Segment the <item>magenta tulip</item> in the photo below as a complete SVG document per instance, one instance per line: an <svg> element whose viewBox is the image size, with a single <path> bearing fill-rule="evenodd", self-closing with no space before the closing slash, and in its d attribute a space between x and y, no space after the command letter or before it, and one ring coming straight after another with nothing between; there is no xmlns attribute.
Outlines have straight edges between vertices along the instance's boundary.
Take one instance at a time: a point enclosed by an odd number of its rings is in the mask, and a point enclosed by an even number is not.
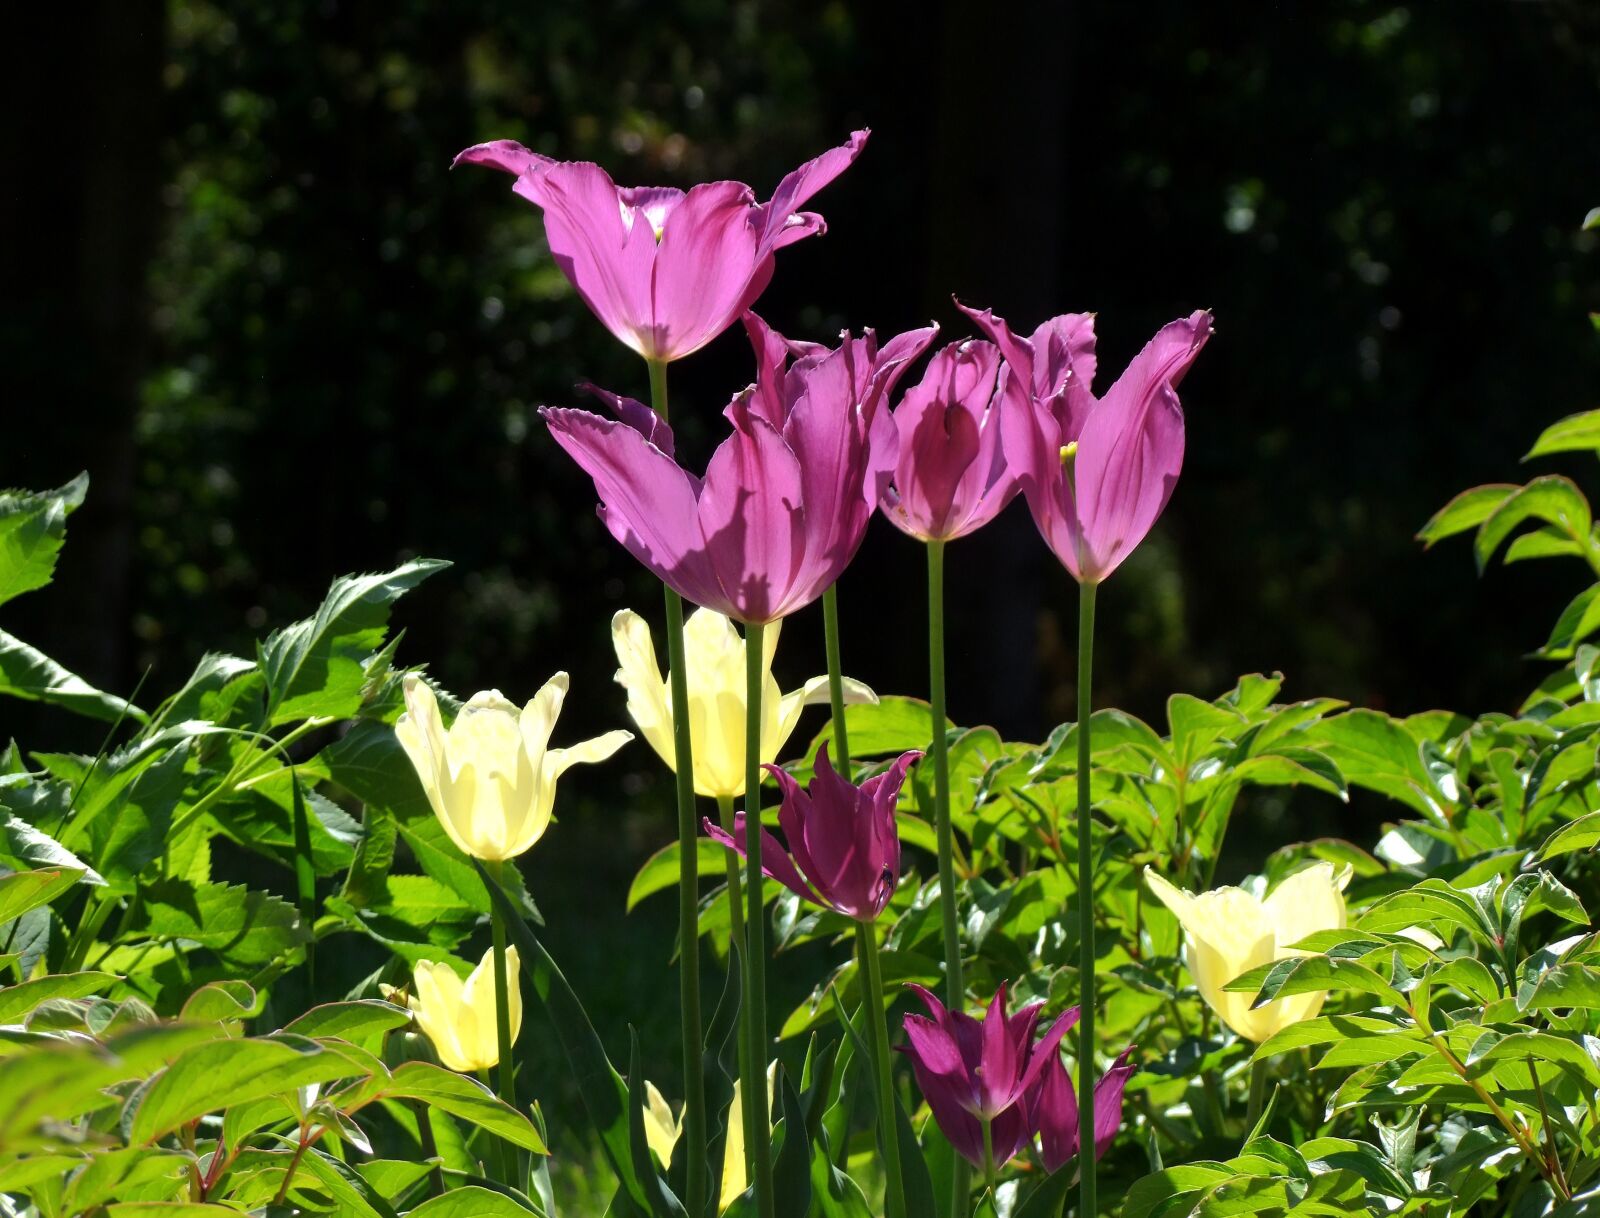
<svg viewBox="0 0 1600 1218"><path fill-rule="evenodd" d="M749 185L727 181L696 184L688 192L666 187L619 188L601 167L588 162L559 162L505 139L466 148L453 162L483 165L515 176L514 191L543 210L549 247L556 262L592 311L617 338L650 361L668 362L691 354L719 335L757 299L772 277L775 250L827 230L821 215L797 210L853 163L866 143L868 132L860 129L846 142L787 174L768 203L758 203Z"/></svg>
<svg viewBox="0 0 1600 1218"><path fill-rule="evenodd" d="M891 483L880 500L884 515L905 533L924 540L947 540L968 534L992 520L1017 492L1017 483L1009 472L1001 440L1001 396L997 391L1002 365L999 351L992 343L972 341L943 347L933 357L921 382L907 392L891 416L897 432L898 454Z"/></svg>
<svg viewBox="0 0 1600 1218"><path fill-rule="evenodd" d="M896 804L909 766L923 755L915 750L901 755L888 770L856 786L832 769L825 742L819 750L813 779L806 791L782 768L770 764L765 767L777 779L783 796L778 821L787 842L787 851L769 831L762 829L762 872L809 902L863 922L875 921L891 899L900 879L901 853L895 817ZM745 856L744 813L738 813L733 836L707 819L704 824L709 837Z"/></svg>
<svg viewBox="0 0 1600 1218"><path fill-rule="evenodd" d="M674 461L672 433L664 421L638 401L600 392L619 420L570 409L541 410L556 439L593 478L600 498L600 515L614 537L685 599L745 623L768 623L803 608L834 583L858 549L887 472L876 468L873 439L878 404L904 368L931 340L931 331L898 336L879 351L870 332L861 340L845 335L838 349L810 348L784 373L781 358L761 360L761 381L735 398L725 412L734 433L717 448L702 480ZM761 353L767 341L784 342L756 319L751 327Z"/></svg>
<svg viewBox="0 0 1600 1218"><path fill-rule="evenodd" d="M1068 1009L1053 1022L1037 1045L1032 1038L1043 1004L1033 1003L1008 1016L1006 1009L1006 987L1002 983L982 1020L947 1008L924 986L910 985L927 1006L933 1018L908 1013L903 1020L909 1044L903 1049L911 1057L917 1082L942 1132L956 1149L978 1167L984 1167L983 1122L989 1120L995 1164L1004 1164L1017 1154L1033 1137L1029 1099L1051 1059L1059 1060L1058 1049L1062 1037L1078 1021L1078 1008Z"/></svg>
<svg viewBox="0 0 1600 1218"><path fill-rule="evenodd" d="M1028 1098L1028 1124L1039 1131L1042 1163L1048 1172L1054 1173L1081 1152L1080 1118L1073 1083L1058 1053L1053 1053L1038 1083ZM1097 1162L1108 1149L1121 1125L1124 1088L1137 1067L1128 1062L1133 1050L1130 1046L1096 1082L1094 1090L1094 1155Z"/></svg>
<svg viewBox="0 0 1600 1218"><path fill-rule="evenodd" d="M1153 338L1101 399L1090 392L1095 369L1093 314L1064 314L1042 324L1028 340L1017 338L1000 317L961 307L998 345L1009 369L1001 433L1006 459L1021 486L1038 529L1062 563L1080 583L1097 584L1111 574L1148 533L1169 500L1182 465L1185 421L1175 389L1212 332L1212 316L1204 309L1167 325Z"/></svg>

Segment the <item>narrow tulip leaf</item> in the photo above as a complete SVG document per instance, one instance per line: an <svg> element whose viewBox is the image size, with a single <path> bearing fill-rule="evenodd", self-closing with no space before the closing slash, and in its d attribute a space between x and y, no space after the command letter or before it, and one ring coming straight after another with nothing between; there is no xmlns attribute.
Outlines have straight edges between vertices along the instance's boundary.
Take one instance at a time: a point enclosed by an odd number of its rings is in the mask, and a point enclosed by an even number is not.
<svg viewBox="0 0 1600 1218"><path fill-rule="evenodd" d="M1077 1174L1077 1163L1068 1164L1042 1181L1012 1213L1012 1218L1057 1218L1063 1211L1064 1204L1074 1185Z"/></svg>
<svg viewBox="0 0 1600 1218"><path fill-rule="evenodd" d="M34 647L0 629L0 694L56 706L84 716L113 723L126 716L142 722L147 718L145 713L128 700L98 689Z"/></svg>
<svg viewBox="0 0 1600 1218"><path fill-rule="evenodd" d="M19 872L0 878L0 926L32 909L44 906L76 885L85 876L83 871L66 868L52 868Z"/></svg>
<svg viewBox="0 0 1600 1218"><path fill-rule="evenodd" d="M627 1081L628 1097L628 1125L630 1158L635 1175L644 1187L651 1213L658 1218L687 1218L684 1206L661 1176L654 1156L649 1148L644 1126L644 1112L647 1105L640 1059L637 1032L630 1026L630 1063Z"/></svg>
<svg viewBox="0 0 1600 1218"><path fill-rule="evenodd" d="M84 502L89 483L86 471L58 489L42 492L19 490L0 490L0 604L28 591L42 587L50 582L65 533L67 517Z"/></svg>
<svg viewBox="0 0 1600 1218"><path fill-rule="evenodd" d="M472 862L496 907L501 911L531 983L544 1008L573 1075L591 1121L600 1136L603 1152L634 1205L648 1213L650 1203L645 1189L633 1168L628 1116L628 1087L610 1061L583 1006L555 963L506 893L492 880L478 859Z"/></svg>
<svg viewBox="0 0 1600 1218"><path fill-rule="evenodd" d="M813 1145L811 1165L811 1192L815 1206L814 1213L820 1218L875 1218L860 1185L833 1164L825 1137L822 1141Z"/></svg>
<svg viewBox="0 0 1600 1218"><path fill-rule="evenodd" d="M1564 452L1581 451L1600 451L1600 410L1591 410L1568 416L1545 428L1523 460ZM1585 228L1594 227L1586 218ZM1593 219L1596 213L1591 211L1589 219Z"/></svg>
<svg viewBox="0 0 1600 1218"><path fill-rule="evenodd" d="M1431 518L1415 537L1428 548L1446 537L1469 531L1481 525L1508 497L1519 489L1515 484L1489 484L1463 491L1452 499Z"/></svg>
<svg viewBox="0 0 1600 1218"><path fill-rule="evenodd" d="M402 594L450 564L440 560L418 558L386 573L343 577L335 580L316 615L271 634L260 646L258 660L266 681L269 725L318 716L348 718L361 708L367 683L367 662L383 648L391 605Z"/></svg>
<svg viewBox="0 0 1600 1218"><path fill-rule="evenodd" d="M780 1139L773 1167L774 1218L805 1218L811 1207L811 1151L804 1114L797 1094L781 1064L777 1073L777 1088L782 1116L777 1132Z"/></svg>

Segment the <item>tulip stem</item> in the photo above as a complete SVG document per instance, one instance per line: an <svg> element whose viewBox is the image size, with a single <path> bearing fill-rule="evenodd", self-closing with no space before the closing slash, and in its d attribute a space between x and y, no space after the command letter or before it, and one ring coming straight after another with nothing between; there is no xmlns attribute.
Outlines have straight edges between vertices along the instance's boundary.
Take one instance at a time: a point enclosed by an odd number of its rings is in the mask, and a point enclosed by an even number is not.
<svg viewBox="0 0 1600 1218"><path fill-rule="evenodd" d="M863 1006L868 1010L870 1045L875 1067L880 1129L886 1178L884 1208L886 1218L905 1218L904 1188L899 1146L895 1095L893 1089L890 1050L879 949L873 924L857 921L856 932L861 968Z"/></svg>
<svg viewBox="0 0 1600 1218"><path fill-rule="evenodd" d="M829 586L822 596L823 605L827 667L834 748L833 767L848 780L851 776L849 747L845 713L836 584Z"/></svg>
<svg viewBox="0 0 1600 1218"><path fill-rule="evenodd" d="M746 877L746 1019L751 1070L743 1101L751 1112L750 1143L757 1214L762 1218L773 1218L774 1206L770 1141L770 1113L765 1066L768 1047L765 984L764 909L761 833L761 777L760 752L764 679L762 623L747 623L745 641L746 667L746 749L745 817Z"/></svg>
<svg viewBox="0 0 1600 1218"><path fill-rule="evenodd" d="M683 602L677 592L664 585L680 857L679 922L681 1041L685 1083L684 1130L687 1147L685 1198L688 1214L697 1216L704 1212L707 1188L706 1118L703 1070L698 918L698 835L684 637ZM647 360L653 410L664 423L668 418L667 365L663 361Z"/></svg>
<svg viewBox="0 0 1600 1218"><path fill-rule="evenodd" d="M739 857L732 851L724 851L729 911L730 943L742 961L747 953ZM749 1044L749 1027L741 1018L737 1033L737 1060L741 1095L753 1094L752 1071L756 1068ZM719 818L724 831L735 841L737 832L733 796L718 796ZM750 1178L749 1153L754 1144L751 1127L752 1105L741 1103L741 1114L744 1136L746 1179Z"/></svg>
<svg viewBox="0 0 1600 1218"><path fill-rule="evenodd" d="M1078 648L1077 775L1078 904L1080 944L1080 1018L1078 1026L1078 1109L1092 1125L1094 1112L1095 1048L1095 941L1091 806L1091 779L1092 658L1097 585L1093 583L1080 584L1080 614ZM1090 1154L1081 1156L1079 1218L1096 1218L1096 1156Z"/></svg>
<svg viewBox="0 0 1600 1218"><path fill-rule="evenodd" d="M997 1187L997 1173L993 1145L992 1120L984 1117L981 1121L983 1140L984 1166L986 1184L992 1203Z"/></svg>
<svg viewBox="0 0 1600 1218"><path fill-rule="evenodd" d="M965 1004L952 841L947 743L944 655L943 539L928 541L929 675L932 731L930 746L935 780L935 817L945 964L946 1000L951 1010L961 1011ZM958 1156L953 1174L953 1214L965 1213L970 1192L970 1174L965 1160Z"/></svg>
<svg viewBox="0 0 1600 1218"><path fill-rule="evenodd" d="M491 900L491 921L498 1071L498 1095L508 1105L517 1110L510 1024L509 979L507 965L507 928L499 904ZM502 1183L515 1186L513 1163L517 1151L508 1143L497 1138ZM485 866L494 884L504 892L503 860L485 860ZM484 1080L488 1086L488 1073L485 1069Z"/></svg>
<svg viewBox="0 0 1600 1218"><path fill-rule="evenodd" d="M1247 1136L1253 1131L1260 1117L1265 1101L1270 1060L1266 1058L1256 1058L1251 1065L1246 1117Z"/></svg>

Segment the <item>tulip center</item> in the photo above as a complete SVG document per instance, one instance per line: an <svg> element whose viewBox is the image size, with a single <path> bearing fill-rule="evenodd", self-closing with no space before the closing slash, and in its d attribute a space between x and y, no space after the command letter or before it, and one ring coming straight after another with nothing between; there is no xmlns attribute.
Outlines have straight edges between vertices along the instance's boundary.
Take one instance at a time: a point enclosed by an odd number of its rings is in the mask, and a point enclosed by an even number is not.
<svg viewBox="0 0 1600 1218"><path fill-rule="evenodd" d="M1075 459L1078 447L1078 441L1072 441L1060 448L1059 455L1062 466L1069 469Z"/></svg>

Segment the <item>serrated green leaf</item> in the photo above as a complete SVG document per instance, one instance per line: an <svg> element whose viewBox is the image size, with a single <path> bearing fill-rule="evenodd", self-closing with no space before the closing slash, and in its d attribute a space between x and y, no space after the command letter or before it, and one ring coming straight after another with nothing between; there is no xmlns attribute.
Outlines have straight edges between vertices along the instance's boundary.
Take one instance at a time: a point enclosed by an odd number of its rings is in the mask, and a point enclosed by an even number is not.
<svg viewBox="0 0 1600 1218"><path fill-rule="evenodd" d="M67 517L84 502L89 483L86 471L56 490L41 492L18 490L0 491L0 604L50 582L64 537Z"/></svg>
<svg viewBox="0 0 1600 1218"><path fill-rule="evenodd" d="M274 895L242 886L218 883L195 885L174 878L150 883L141 888L142 898L128 932L158 940L175 940L208 947L224 959L246 965L264 965L305 942L309 934L293 905Z"/></svg>
<svg viewBox="0 0 1600 1218"><path fill-rule="evenodd" d="M144 722L146 713L127 700L98 689L37 649L5 631L0 629L0 695L58 706L78 714L113 723L125 716Z"/></svg>
<svg viewBox="0 0 1600 1218"><path fill-rule="evenodd" d="M260 646L259 663L266 680L269 723L274 725L315 716L342 718L353 716L362 706L368 660L383 647L391 605L399 596L450 564L441 560L415 559L387 573L345 577L335 580L316 615L274 633Z"/></svg>
<svg viewBox="0 0 1600 1218"><path fill-rule="evenodd" d="M19 872L0 878L0 926L32 909L46 905L84 879L84 872L76 869L52 868Z"/></svg>

